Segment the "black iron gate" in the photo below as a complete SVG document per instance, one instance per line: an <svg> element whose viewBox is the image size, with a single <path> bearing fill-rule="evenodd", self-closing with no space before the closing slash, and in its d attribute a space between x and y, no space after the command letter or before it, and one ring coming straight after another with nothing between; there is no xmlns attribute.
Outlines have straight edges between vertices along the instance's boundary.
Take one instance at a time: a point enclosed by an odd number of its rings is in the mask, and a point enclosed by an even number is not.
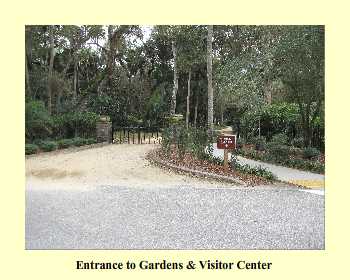
<svg viewBox="0 0 350 280"><path fill-rule="evenodd" d="M113 127L112 136L112 143L119 144L127 143L128 144L160 144L162 139L161 134L161 129L158 127Z"/></svg>

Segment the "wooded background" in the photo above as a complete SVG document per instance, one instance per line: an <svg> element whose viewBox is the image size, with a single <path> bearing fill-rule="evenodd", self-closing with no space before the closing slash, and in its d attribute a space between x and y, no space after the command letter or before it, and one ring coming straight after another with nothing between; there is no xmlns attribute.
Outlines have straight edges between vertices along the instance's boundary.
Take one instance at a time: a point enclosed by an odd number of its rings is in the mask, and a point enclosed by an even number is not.
<svg viewBox="0 0 350 280"><path fill-rule="evenodd" d="M135 25L79 26L53 25L49 26L25 26L26 124L26 141L30 143L33 139L64 138L91 134L100 115L108 115L117 126L166 126L166 117L170 114L184 114L186 126L209 127L215 125L238 125L245 139L263 135L269 140L275 133L286 133L291 140L301 141L303 146L314 146L324 150L324 26L205 26L201 25L181 26L139 26Z"/></svg>

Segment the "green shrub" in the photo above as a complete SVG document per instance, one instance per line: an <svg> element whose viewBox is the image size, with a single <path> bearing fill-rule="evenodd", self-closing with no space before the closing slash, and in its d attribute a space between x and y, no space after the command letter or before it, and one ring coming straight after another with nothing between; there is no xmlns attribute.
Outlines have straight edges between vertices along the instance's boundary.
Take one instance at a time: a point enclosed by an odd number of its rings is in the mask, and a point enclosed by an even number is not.
<svg viewBox="0 0 350 280"><path fill-rule="evenodd" d="M304 146L304 139L301 137L296 138L292 139L291 143L294 147L301 148Z"/></svg>
<svg viewBox="0 0 350 280"><path fill-rule="evenodd" d="M210 161L217 165L223 165L224 161L224 160L219 157L213 156L211 156L210 159Z"/></svg>
<svg viewBox="0 0 350 280"><path fill-rule="evenodd" d="M44 103L40 101L30 101L25 104L25 135L26 139L31 140L38 138L46 138L50 136L52 132L52 120L45 107Z"/></svg>
<svg viewBox="0 0 350 280"><path fill-rule="evenodd" d="M252 138L251 143L256 145L256 150L262 151L266 149L266 138L263 136L259 136L261 137L256 137Z"/></svg>
<svg viewBox="0 0 350 280"><path fill-rule="evenodd" d="M162 138L161 147L162 151L168 154L170 150L170 147L173 141L173 137L171 128L164 128L162 132Z"/></svg>
<svg viewBox="0 0 350 280"><path fill-rule="evenodd" d="M302 156L303 152L302 149L295 147L290 147L290 155L292 155L298 157Z"/></svg>
<svg viewBox="0 0 350 280"><path fill-rule="evenodd" d="M40 149L46 152L52 151L57 149L58 148L58 144L56 142L52 141L41 141L43 140L37 142L40 144L38 144Z"/></svg>
<svg viewBox="0 0 350 280"><path fill-rule="evenodd" d="M192 152L199 158L206 159L207 155L212 156L213 154L213 147L210 142L212 142L205 129L203 128L193 128L195 129L191 129L191 142L192 140L191 148L191 152Z"/></svg>
<svg viewBox="0 0 350 280"><path fill-rule="evenodd" d="M86 144L87 143L86 139L78 137L72 139L73 141L73 145L76 146L82 146Z"/></svg>
<svg viewBox="0 0 350 280"><path fill-rule="evenodd" d="M59 149L67 148L71 146L73 146L73 139L62 139L58 141L57 140L58 146Z"/></svg>
<svg viewBox="0 0 350 280"><path fill-rule="evenodd" d="M191 138L192 138L190 134L191 134L191 132L190 130L185 128L186 127L178 127L177 130L177 135L176 133L178 151L181 158L186 152L190 152L191 150Z"/></svg>
<svg viewBox="0 0 350 280"><path fill-rule="evenodd" d="M317 162L311 162L311 169L312 167L311 171L313 171L317 173L324 173L325 171L325 165L321 163Z"/></svg>
<svg viewBox="0 0 350 280"><path fill-rule="evenodd" d="M86 144L88 144L88 145L97 143L97 140L94 138L87 138L86 140Z"/></svg>
<svg viewBox="0 0 350 280"><path fill-rule="evenodd" d="M315 148L311 147L308 147L303 149L303 157L306 159L310 159L318 157L320 155L320 151Z"/></svg>
<svg viewBox="0 0 350 280"><path fill-rule="evenodd" d="M53 116L53 134L57 137L73 137L76 135L94 135L96 128L96 124L99 118L98 114L91 112L74 112L72 113L66 113Z"/></svg>
<svg viewBox="0 0 350 280"><path fill-rule="evenodd" d="M162 150L167 154L170 150L171 145L176 145L181 157L187 152L193 153L197 157L201 159L210 159L212 152L213 147L210 145L211 141L207 134L206 129L196 128L190 128L188 129L181 125L175 126L175 125L162 130Z"/></svg>
<svg viewBox="0 0 350 280"><path fill-rule="evenodd" d="M175 114L165 117L166 123L170 125L181 125L183 122L183 115L181 114Z"/></svg>
<svg viewBox="0 0 350 280"><path fill-rule="evenodd" d="M33 144L25 144L25 153L26 155L33 154L38 152L39 148L37 145Z"/></svg>
<svg viewBox="0 0 350 280"><path fill-rule="evenodd" d="M245 143L246 145L246 142L244 138L243 137L239 137L237 140L237 144L236 142L237 146L237 149L241 149L242 148Z"/></svg>
<svg viewBox="0 0 350 280"><path fill-rule="evenodd" d="M276 144L283 145L287 145L288 143L288 136L286 134L282 133L278 133L278 134L273 135L271 143L272 142Z"/></svg>
<svg viewBox="0 0 350 280"><path fill-rule="evenodd" d="M73 146L77 146L88 145L93 144L97 142L96 139L92 138L86 138L86 139L79 137L75 137L77 138L69 139L62 139L58 141L57 141L59 149L66 148Z"/></svg>
<svg viewBox="0 0 350 280"><path fill-rule="evenodd" d="M288 158L290 153L290 147L286 145L277 144L273 143L270 143L267 147L268 151L270 154L276 161L280 162Z"/></svg>
<svg viewBox="0 0 350 280"><path fill-rule="evenodd" d="M276 178L273 174L273 173L268 170L267 169L260 166L256 167L252 167L246 164L243 165L239 163L235 157L231 157L230 165L232 169L236 170L242 173L253 175L264 178L270 181L275 180Z"/></svg>

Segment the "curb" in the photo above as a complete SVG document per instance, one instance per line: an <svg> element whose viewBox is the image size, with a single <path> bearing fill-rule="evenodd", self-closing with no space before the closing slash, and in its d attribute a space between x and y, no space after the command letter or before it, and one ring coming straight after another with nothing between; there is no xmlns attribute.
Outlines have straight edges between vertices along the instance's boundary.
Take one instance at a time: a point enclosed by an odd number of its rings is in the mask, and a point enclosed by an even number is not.
<svg viewBox="0 0 350 280"><path fill-rule="evenodd" d="M244 186L249 186L248 184L243 181L239 179L234 178L222 175L215 174L187 168L178 166L159 159L155 159L154 157L149 156L145 158L148 159L151 163L160 165L160 166L169 168L178 171L191 174L191 175L195 175L201 177L219 180L223 180L230 183L238 184Z"/></svg>

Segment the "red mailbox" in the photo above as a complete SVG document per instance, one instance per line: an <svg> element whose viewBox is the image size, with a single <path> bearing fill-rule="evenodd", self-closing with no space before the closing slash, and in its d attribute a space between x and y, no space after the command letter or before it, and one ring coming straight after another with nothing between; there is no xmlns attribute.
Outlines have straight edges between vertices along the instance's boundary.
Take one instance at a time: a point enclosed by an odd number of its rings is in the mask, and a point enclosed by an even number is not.
<svg viewBox="0 0 350 280"><path fill-rule="evenodd" d="M236 149L236 135L219 135L217 139L217 148L220 149Z"/></svg>

